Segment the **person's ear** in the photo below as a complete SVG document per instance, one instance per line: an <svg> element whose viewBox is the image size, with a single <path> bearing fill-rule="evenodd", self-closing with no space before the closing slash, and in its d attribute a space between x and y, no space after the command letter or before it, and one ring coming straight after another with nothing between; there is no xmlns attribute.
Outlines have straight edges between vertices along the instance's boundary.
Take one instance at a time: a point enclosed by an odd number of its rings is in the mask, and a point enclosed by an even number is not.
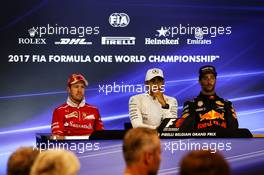
<svg viewBox="0 0 264 175"><path fill-rule="evenodd" d="M66 89L69 94L70 92L70 87L68 85Z"/></svg>
<svg viewBox="0 0 264 175"><path fill-rule="evenodd" d="M198 82L201 86L201 79L199 79Z"/></svg>
<svg viewBox="0 0 264 175"><path fill-rule="evenodd" d="M153 159L153 154L149 151L145 151L144 154L144 163L145 161L146 165L150 165L152 163Z"/></svg>

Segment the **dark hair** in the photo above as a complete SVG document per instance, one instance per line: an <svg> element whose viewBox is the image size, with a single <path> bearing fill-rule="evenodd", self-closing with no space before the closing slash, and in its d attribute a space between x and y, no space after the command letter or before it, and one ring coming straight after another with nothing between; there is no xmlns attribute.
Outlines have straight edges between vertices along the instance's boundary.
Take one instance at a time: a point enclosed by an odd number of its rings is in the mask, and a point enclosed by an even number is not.
<svg viewBox="0 0 264 175"><path fill-rule="evenodd" d="M180 167L180 175L229 175L230 173L229 165L228 164L221 154L217 153L213 153L209 150L205 151L201 150L199 151L193 151L188 154L181 160Z"/></svg>
<svg viewBox="0 0 264 175"><path fill-rule="evenodd" d="M215 67L210 65L208 65L200 67L199 72L199 80L201 80L203 76L203 75L208 74L212 74L216 77L215 78L217 77L217 73Z"/></svg>

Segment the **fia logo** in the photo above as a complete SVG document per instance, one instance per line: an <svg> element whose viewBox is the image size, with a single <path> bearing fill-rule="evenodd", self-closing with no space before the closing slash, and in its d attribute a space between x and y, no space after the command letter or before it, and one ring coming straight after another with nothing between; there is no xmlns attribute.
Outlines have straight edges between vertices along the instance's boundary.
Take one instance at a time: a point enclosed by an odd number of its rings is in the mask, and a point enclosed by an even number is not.
<svg viewBox="0 0 264 175"><path fill-rule="evenodd" d="M109 18L109 22L111 26L116 27L125 27L129 24L130 20L129 16L125 13L112 13Z"/></svg>

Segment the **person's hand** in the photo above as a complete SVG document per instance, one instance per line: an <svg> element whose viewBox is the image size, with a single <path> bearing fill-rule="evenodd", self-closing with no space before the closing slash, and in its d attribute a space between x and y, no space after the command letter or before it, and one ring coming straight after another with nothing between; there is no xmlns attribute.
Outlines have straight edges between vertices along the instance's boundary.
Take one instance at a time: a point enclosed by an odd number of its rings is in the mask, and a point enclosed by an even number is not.
<svg viewBox="0 0 264 175"><path fill-rule="evenodd" d="M51 136L52 141L53 140L62 140L66 137L59 135L55 135L57 134Z"/></svg>
<svg viewBox="0 0 264 175"><path fill-rule="evenodd" d="M165 101L163 93L161 91L157 90L156 92L153 92L154 97L158 99L158 100L161 105L161 106L165 106L166 105L166 101Z"/></svg>

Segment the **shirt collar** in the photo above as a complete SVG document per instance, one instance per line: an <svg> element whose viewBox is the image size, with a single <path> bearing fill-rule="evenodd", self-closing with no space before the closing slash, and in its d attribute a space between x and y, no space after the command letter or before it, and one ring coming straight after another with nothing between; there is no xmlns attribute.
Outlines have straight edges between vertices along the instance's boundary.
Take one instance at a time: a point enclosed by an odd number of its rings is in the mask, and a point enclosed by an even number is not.
<svg viewBox="0 0 264 175"><path fill-rule="evenodd" d="M154 99L153 96L152 96L147 92L144 94L149 98Z"/></svg>
<svg viewBox="0 0 264 175"><path fill-rule="evenodd" d="M78 107L76 108L83 107L85 104L85 98L83 98L83 99L79 105L73 102L69 96L67 99L67 104L72 107Z"/></svg>
<svg viewBox="0 0 264 175"><path fill-rule="evenodd" d="M145 94L146 96L154 101L158 99L152 96L147 92Z"/></svg>
<svg viewBox="0 0 264 175"><path fill-rule="evenodd" d="M207 99L215 100L214 99L218 98L217 94L216 93L212 95L206 95L201 92L200 91L199 97Z"/></svg>

